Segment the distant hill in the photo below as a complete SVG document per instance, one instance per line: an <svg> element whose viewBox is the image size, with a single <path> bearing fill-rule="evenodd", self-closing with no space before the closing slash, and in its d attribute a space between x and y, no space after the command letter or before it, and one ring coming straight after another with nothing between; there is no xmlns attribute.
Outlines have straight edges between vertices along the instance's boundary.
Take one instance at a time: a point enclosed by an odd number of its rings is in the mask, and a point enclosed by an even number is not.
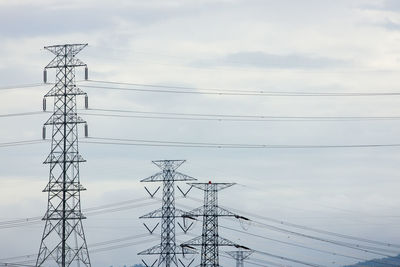
<svg viewBox="0 0 400 267"><path fill-rule="evenodd" d="M356 263L358 264L343 266L346 267L377 267L400 266L400 253L398 256L385 258L381 259L376 259L368 261L362 262Z"/></svg>

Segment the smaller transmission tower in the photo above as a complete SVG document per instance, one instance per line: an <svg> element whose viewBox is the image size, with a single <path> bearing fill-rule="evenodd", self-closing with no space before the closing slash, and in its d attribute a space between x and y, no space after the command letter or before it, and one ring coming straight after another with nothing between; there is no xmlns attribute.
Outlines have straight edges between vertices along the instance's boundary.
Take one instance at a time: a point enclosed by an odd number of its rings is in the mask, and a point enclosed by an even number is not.
<svg viewBox="0 0 400 267"><path fill-rule="evenodd" d="M161 218L161 244L141 252L137 255L152 255L159 254L158 266L170 267L173 263L177 267L178 265L176 254L188 254L193 252L189 249L185 249L183 250L177 249L175 238L175 217L182 217L185 212L175 208L175 181L190 181L197 180L194 178L176 171L176 169L182 165L186 160L160 160L152 162L159 167L162 171L155 174L145 179L141 180L141 182L163 182L162 203L162 208L140 217L141 218ZM153 229L151 233L155 230Z"/></svg>
<svg viewBox="0 0 400 267"><path fill-rule="evenodd" d="M226 217L232 217L246 219L218 206L218 191L232 186L235 183L211 183L211 181L207 183L189 183L194 187L204 191L204 202L203 207L195 209L186 214L187 218L202 216L203 218L203 222L202 235L186 242L181 245L182 247L193 248L193 246L201 246L201 260L200 267L219 267L219 247L222 246L234 246L232 247L247 249L246 247L233 243L233 242L219 236L218 229L218 218L223 216Z"/></svg>
<svg viewBox="0 0 400 267"><path fill-rule="evenodd" d="M245 250L239 249L241 250L225 252L229 255L234 259L236 260L236 267L244 267L244 260L248 258L254 251L250 250Z"/></svg>

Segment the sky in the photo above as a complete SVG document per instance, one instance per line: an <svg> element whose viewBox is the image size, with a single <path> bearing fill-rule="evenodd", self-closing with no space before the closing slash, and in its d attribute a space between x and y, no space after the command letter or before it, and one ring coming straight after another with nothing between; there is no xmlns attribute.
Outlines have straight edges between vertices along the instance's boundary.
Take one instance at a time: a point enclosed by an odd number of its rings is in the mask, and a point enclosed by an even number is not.
<svg viewBox="0 0 400 267"><path fill-rule="evenodd" d="M81 164L81 182L87 189L81 196L83 210L130 200L131 209L121 203L121 210L97 214L88 212L84 227L93 266L127 266L139 263L142 258L151 263L155 258L136 254L158 243L156 234L111 245L138 243L127 247L101 250L98 243L147 233L142 223L156 226L156 220L142 221L138 217L161 206L159 199L149 199L141 180L159 171L151 160L168 159L186 159L179 170L203 182L231 182L237 184L220 192L220 205L245 214L252 219L305 234L348 242L356 242L263 220L250 214L347 235L400 245L399 213L400 201L398 196L400 147L300 148L206 148L92 144L90 138L107 138L197 143L308 146L375 144L399 144L399 119L361 120L261 121L189 120L150 118L98 116L102 114L139 115L144 113L123 113L100 111L96 109L150 112L257 116L356 117L400 117L399 96L395 94L379 95L375 94L398 92L400 60L400 2L395 0L198 0L98 1L0 0L0 115L41 111L43 95L51 89L51 84L38 87L4 89L10 87L42 82L42 70L53 57L43 46L70 43L89 43L77 56L88 65L90 80L132 83L123 85L83 81L84 69L76 69L78 85L88 93L90 110L83 110L85 100L78 98L81 116L88 122L90 139L85 138L80 128L80 152L88 162ZM50 151L50 142L8 147L0 146L0 222L42 216L46 210L47 195L41 191L48 182L49 166L42 163ZM221 228L221 236L259 251L326 266L339 266L359 262L354 258L373 259L381 256L285 233L234 220L220 219L220 225L281 241L348 255L352 258L318 252ZM11 257L37 253L44 225L40 222L11 228L0 228L0 263ZM41 139L42 125L51 114L41 113L28 116L1 116L0 143ZM163 93L146 91L163 88L146 85L165 86L197 92L206 90L224 90L293 92L285 96ZM201 205L202 191L193 188L187 200L177 193L177 206L195 208ZM251 257L291 266L304 265L255 253ZM357 96L297 96L302 92L347 94L356 92ZM234 260L221 256L222 266L234 265ZM191 235L200 235L202 225L197 222ZM192 238L178 232L178 243ZM140 89L145 91L107 89L107 87ZM49 82L54 81L55 72L48 70ZM156 190L157 184L148 184L149 189ZM49 110L53 102L48 100Z"/></svg>

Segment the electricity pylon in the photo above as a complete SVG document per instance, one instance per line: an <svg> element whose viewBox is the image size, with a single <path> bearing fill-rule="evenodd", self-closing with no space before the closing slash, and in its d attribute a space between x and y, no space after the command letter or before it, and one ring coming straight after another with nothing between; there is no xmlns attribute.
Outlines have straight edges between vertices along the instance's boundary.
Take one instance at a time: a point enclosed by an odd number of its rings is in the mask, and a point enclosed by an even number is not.
<svg viewBox="0 0 400 267"><path fill-rule="evenodd" d="M56 68L56 79L55 84L45 96L43 103L44 110L46 110L46 97L54 97L54 112L44 125L43 138L45 138L45 126L52 126L52 134L51 151L44 163L50 165L49 182L43 191L48 193L48 203L47 210L43 218L45 225L36 263L36 267L43 266L55 266L64 267L76 265L90 267L91 265L82 223L85 218L81 211L80 192L86 189L80 184L79 169L79 164L85 161L79 153L78 148L78 124L87 123L77 115L76 95L87 95L75 85L75 67L87 66L75 56L88 44L68 44L44 47L45 49L53 53L56 57L45 67L44 76L45 83L47 79L47 69ZM85 126L85 135L88 130ZM85 77L87 80L87 67Z"/></svg>
<svg viewBox="0 0 400 267"><path fill-rule="evenodd" d="M211 183L211 181L207 183L189 183L189 185L204 191L204 202L203 207L198 208L188 212L185 216L189 218L203 216L203 222L202 235L180 245L185 248L192 248L196 246L201 246L201 260L200 267L219 267L219 247L222 246L234 246L232 247L247 249L246 247L236 244L229 240L219 236L218 231L218 217L233 217L247 220L247 218L240 216L218 206L218 192L235 184L233 183Z"/></svg>
<svg viewBox="0 0 400 267"><path fill-rule="evenodd" d="M239 249L241 250L225 252L229 255L234 259L236 260L236 267L244 267L244 260L248 258L254 251L250 250L245 250Z"/></svg>
<svg viewBox="0 0 400 267"><path fill-rule="evenodd" d="M141 182L163 182L162 204L162 208L140 217L141 218L161 218L161 240L160 244L137 254L140 255L152 255L159 254L158 266L164 266L169 267L173 264L178 267L178 264L176 254L181 254L191 253L190 249L185 248L185 250L177 249L175 238L175 218L182 216L185 212L175 208L175 187L174 183L177 181L190 181L197 180L194 178L176 171L176 169L182 165L186 160L160 160L152 162L159 167L162 171L155 174L145 179L141 180ZM155 194L149 194L153 197ZM152 233L154 229L152 231L148 230Z"/></svg>

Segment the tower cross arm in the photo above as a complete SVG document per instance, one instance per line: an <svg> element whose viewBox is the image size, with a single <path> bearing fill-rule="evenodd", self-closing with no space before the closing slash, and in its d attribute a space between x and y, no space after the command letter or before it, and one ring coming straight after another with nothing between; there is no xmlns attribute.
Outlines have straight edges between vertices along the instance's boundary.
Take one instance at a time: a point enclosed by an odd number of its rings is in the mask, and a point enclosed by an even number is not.
<svg viewBox="0 0 400 267"><path fill-rule="evenodd" d="M139 217L140 219L153 218L162 218L163 215L162 210L163 209L158 209L156 210L146 214Z"/></svg>
<svg viewBox="0 0 400 267"><path fill-rule="evenodd" d="M64 62L63 57L57 56L44 68L48 69L51 68L70 67L76 67L87 66L87 64L86 64L79 59L74 57L75 58L69 58L67 63Z"/></svg>
<svg viewBox="0 0 400 267"><path fill-rule="evenodd" d="M213 187L212 190L219 191L232 186L236 184L234 183L214 183L208 182L210 183L188 183L188 185L190 185L196 188L204 191L209 190L210 185L214 186Z"/></svg>
<svg viewBox="0 0 400 267"><path fill-rule="evenodd" d="M254 253L254 250L250 249L240 249L236 251L230 251L224 252L229 255L233 258L237 260L242 260L247 259L250 255Z"/></svg>
<svg viewBox="0 0 400 267"><path fill-rule="evenodd" d="M163 173L164 172L159 172L155 174L150 176L151 177L146 178L141 180L140 182L157 182L162 181L164 180Z"/></svg>
<svg viewBox="0 0 400 267"><path fill-rule="evenodd" d="M161 208L146 214L139 217L140 219L155 218L164 218L165 216L163 213L163 209ZM188 213L189 212L178 209L175 209L174 217L176 218L181 217L188 217L187 215Z"/></svg>
<svg viewBox="0 0 400 267"><path fill-rule="evenodd" d="M244 246L237 244L225 238L218 236L217 242L218 243L214 245L221 246L230 246L238 248L246 249L247 250L248 248ZM201 236L200 236L192 239L181 244L180 246L183 247L187 247L189 248L197 246L201 246L203 245L203 241Z"/></svg>
<svg viewBox="0 0 400 267"><path fill-rule="evenodd" d="M243 219L248 220L248 219L242 216L236 214L225 209L220 207L216 207L216 213L212 215L215 215L213 216L230 217L234 217L238 219ZM204 216L204 207L199 207L184 213L182 217L187 217L187 218Z"/></svg>
<svg viewBox="0 0 400 267"><path fill-rule="evenodd" d="M197 179L182 173L174 171L171 172L171 176L169 176L166 178L165 174L162 170L162 172L159 172L147 178L141 180L141 182L161 182L166 180L175 181L192 181Z"/></svg>
<svg viewBox="0 0 400 267"><path fill-rule="evenodd" d="M160 254L161 252L161 245L158 245L154 246L150 248L145 250L138 253L138 255L151 255Z"/></svg>
<svg viewBox="0 0 400 267"><path fill-rule="evenodd" d="M72 55L73 56L77 54L82 50L89 44L86 43L84 44L67 44L59 45L45 46L44 49L49 51L53 53L54 55L58 55L62 53L67 49L68 53Z"/></svg>
<svg viewBox="0 0 400 267"><path fill-rule="evenodd" d="M162 248L161 245L157 245L145 250L138 253L138 255L157 255L161 253L162 252ZM177 246L174 248L175 254L184 254L182 255L189 254L196 254L197 252L196 250L183 246Z"/></svg>

